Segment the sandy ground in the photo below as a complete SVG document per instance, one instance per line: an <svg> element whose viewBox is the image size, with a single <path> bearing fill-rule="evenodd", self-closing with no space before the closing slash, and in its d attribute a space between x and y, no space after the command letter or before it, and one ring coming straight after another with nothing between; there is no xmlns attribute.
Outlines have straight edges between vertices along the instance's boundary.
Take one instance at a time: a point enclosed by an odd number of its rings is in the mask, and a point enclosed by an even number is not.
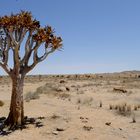
<svg viewBox="0 0 140 140"><path fill-rule="evenodd" d="M9 134L5 135L0 135L0 140L113 140L140 140L140 77L138 72L124 72L122 73L107 74L85 75L65 75L43 76L31 76L26 78L24 86L25 110L25 115L31 118L36 118L37 123L27 125L27 128L22 130L17 130ZM11 81L6 77L0 77L0 100L4 101L4 106L0 107L0 117L7 117L9 110L10 99L11 93ZM31 99L31 98L36 95L40 97L36 99ZM121 106L125 106L125 110L120 110ZM135 119L136 121L135 123L131 122ZM113 109L109 109L111 105Z"/></svg>

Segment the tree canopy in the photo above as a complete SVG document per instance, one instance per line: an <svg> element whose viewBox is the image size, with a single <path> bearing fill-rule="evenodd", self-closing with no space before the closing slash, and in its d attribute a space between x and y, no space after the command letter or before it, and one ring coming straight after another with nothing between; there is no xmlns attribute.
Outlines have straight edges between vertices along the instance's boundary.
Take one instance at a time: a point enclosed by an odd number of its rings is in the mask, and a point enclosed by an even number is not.
<svg viewBox="0 0 140 140"><path fill-rule="evenodd" d="M42 27L40 26L40 22L33 18L31 12L23 11L19 12L21 13L16 14L12 14L9 16L5 15L7 16L0 17L0 64L10 76L12 72L16 72L16 69L19 69L21 74L24 71L26 73L33 69L36 65L37 64L45 59L48 55L49 54L62 47L62 41L61 37L56 36L54 31L51 26ZM8 64L9 54L9 50L13 51L13 59L14 64L13 68L9 68ZM25 49L25 53L22 59L19 52L21 48L22 44L23 45L22 43L25 37L27 37L27 38L24 45ZM42 57L38 55L39 48L43 46L45 51L43 52ZM33 63L29 65L29 60L32 55L33 57Z"/></svg>

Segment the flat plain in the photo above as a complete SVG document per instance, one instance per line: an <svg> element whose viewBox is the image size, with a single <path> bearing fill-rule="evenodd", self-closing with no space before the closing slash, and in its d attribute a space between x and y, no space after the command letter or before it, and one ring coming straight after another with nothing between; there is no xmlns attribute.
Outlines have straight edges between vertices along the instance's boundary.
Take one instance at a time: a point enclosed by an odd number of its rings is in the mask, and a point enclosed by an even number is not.
<svg viewBox="0 0 140 140"><path fill-rule="evenodd" d="M27 76L25 80L24 87L24 99L25 115L32 123L27 124L25 129L13 131L8 133L2 133L0 129L0 140L113 140L140 140L140 71L128 71L127 72L115 73L93 74L87 74L79 75L81 74L69 75L43 75ZM2 106L0 106L0 117L7 117L9 110L10 101L12 84L10 79L6 76L0 76L0 100L5 104Z"/></svg>

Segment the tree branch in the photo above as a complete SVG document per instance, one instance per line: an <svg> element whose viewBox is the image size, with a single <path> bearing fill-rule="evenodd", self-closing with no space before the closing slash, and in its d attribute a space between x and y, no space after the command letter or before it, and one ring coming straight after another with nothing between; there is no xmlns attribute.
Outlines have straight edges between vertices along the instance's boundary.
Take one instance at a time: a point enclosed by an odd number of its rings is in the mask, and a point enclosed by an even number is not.
<svg viewBox="0 0 140 140"><path fill-rule="evenodd" d="M31 33L30 31L26 41L25 46L25 54L23 58L20 63L20 65L22 65L26 63L27 63L28 59L28 56L29 58L31 53L32 49L31 51L33 44L33 37L31 40L32 35L32 31Z"/></svg>
<svg viewBox="0 0 140 140"><path fill-rule="evenodd" d="M23 40L25 35L26 35L27 31L28 30L24 29L20 31L19 40L19 46Z"/></svg>
<svg viewBox="0 0 140 140"><path fill-rule="evenodd" d="M38 57L38 63L46 59L49 54L54 52L55 50L53 47L49 52L45 46L45 53L40 57Z"/></svg>
<svg viewBox="0 0 140 140"><path fill-rule="evenodd" d="M52 49L48 51L48 47L46 43L45 45L45 53L40 57L37 56L37 51L39 47L39 46L36 47L34 53L34 60L33 64L30 64L32 65L28 66L26 70L28 70L25 72L28 72L33 69L36 65L46 59L49 54L53 53L56 49L52 48L50 48Z"/></svg>
<svg viewBox="0 0 140 140"><path fill-rule="evenodd" d="M10 39L7 35L7 47L5 47L4 54L4 58L3 56L4 62L4 64L7 65L8 61L8 55L10 48L11 44L10 46ZM7 48L7 49L6 50L6 48Z"/></svg>
<svg viewBox="0 0 140 140"><path fill-rule="evenodd" d="M11 40L15 47L19 46L18 45L18 43L14 38L12 32L13 31L9 31L9 35L11 39Z"/></svg>
<svg viewBox="0 0 140 140"><path fill-rule="evenodd" d="M14 68L13 69L15 73L15 74L19 74L20 63L19 50L20 45L19 44L16 40L17 39L14 39L12 31L9 31L9 35L11 40L13 44L11 48L12 48L13 52L14 64Z"/></svg>
<svg viewBox="0 0 140 140"><path fill-rule="evenodd" d="M7 74L9 74L9 76L11 76L11 72L9 67L6 65L0 62L0 66L4 69Z"/></svg>

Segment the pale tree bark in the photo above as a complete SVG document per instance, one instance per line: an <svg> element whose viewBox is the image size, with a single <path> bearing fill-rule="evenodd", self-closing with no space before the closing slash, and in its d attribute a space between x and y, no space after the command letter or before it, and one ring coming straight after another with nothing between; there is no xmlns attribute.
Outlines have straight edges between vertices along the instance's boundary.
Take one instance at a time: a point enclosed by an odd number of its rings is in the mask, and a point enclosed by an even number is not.
<svg viewBox="0 0 140 140"><path fill-rule="evenodd" d="M20 56L19 51L21 43L23 39L26 34L26 31L24 30L21 31L24 33L20 33L20 37L19 38L17 32L13 33L15 34L15 37L14 37L12 32L10 32L8 33L5 29L5 31L8 35L7 34L8 38L7 39L9 43L8 42L6 49L2 52L4 52L4 57L0 65L7 73L11 78L12 80L12 91L10 107L10 111L5 123L7 126L11 126L11 128L14 128L16 126L20 126L24 124L24 108L23 93L24 79L26 74L33 69L36 65L44 60L49 54L54 52L55 50L54 48L48 49L49 47L46 43L45 46L45 52L41 55L43 56L38 57L38 50L41 44L41 42L33 42L32 33L33 32L29 32L28 35L25 45L25 53L22 59L20 59ZM13 67L12 69L8 67L8 63L7 65L8 59L8 54L10 49L12 49L13 53L13 63L14 61ZM33 55L33 62L30 66L29 64L29 60L31 56L32 53ZM11 44L10 42L11 40Z"/></svg>
<svg viewBox="0 0 140 140"><path fill-rule="evenodd" d="M23 88L24 80L24 76L19 77L15 75L13 75L12 82L12 92L11 101L10 108L10 112L7 119L6 118L5 124L9 126L13 127L21 125L23 125L24 121L24 112L23 97Z"/></svg>
<svg viewBox="0 0 140 140"><path fill-rule="evenodd" d="M24 71L21 73L20 61L19 56L19 52L20 44L22 41L25 34L25 30L22 35L21 33L22 38L18 39L18 37L17 33L15 33L15 38L14 40L13 35L10 31L9 35L14 47L14 49L12 46L13 54L13 58L14 64L13 68L10 72L10 74L12 81L12 93L11 97L10 112L7 119L6 118L5 124L12 127L23 125L24 121L24 113L23 96L23 91L24 79L25 75ZM18 40L18 43L17 41Z"/></svg>

